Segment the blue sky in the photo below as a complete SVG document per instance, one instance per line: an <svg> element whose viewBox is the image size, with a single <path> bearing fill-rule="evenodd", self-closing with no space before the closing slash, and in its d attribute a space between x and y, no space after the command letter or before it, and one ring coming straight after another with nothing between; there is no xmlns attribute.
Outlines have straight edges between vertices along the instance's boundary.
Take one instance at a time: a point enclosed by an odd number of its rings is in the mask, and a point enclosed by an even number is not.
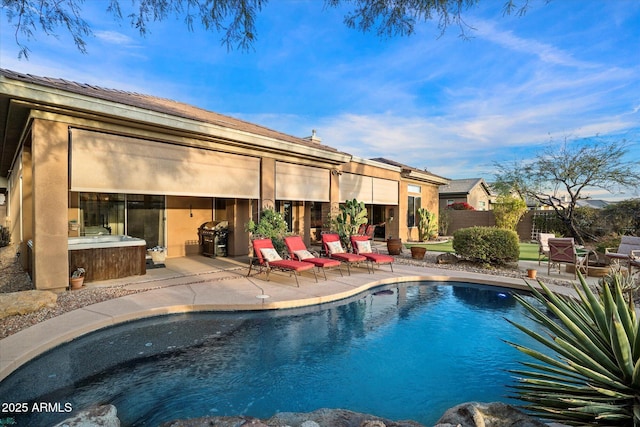
<svg viewBox="0 0 640 427"><path fill-rule="evenodd" d="M634 142L629 160L640 160L640 1L632 0L531 0L526 16L502 16L503 0L485 0L465 14L471 38L464 40L457 27L450 27L441 38L435 22L419 24L413 36L387 39L349 29L343 23L344 9L325 9L321 0L271 0L257 16L258 39L252 51L229 51L220 44L220 34L197 27L190 33L182 20L172 18L152 25L144 38L125 21L117 21L105 13L107 0L85 1L85 17L95 33L88 41L87 54L78 53L67 35L60 30L58 39L40 34L30 42L30 60L19 60L14 35L3 14L0 29L0 64L3 68L169 98L250 121L296 136L309 136L314 128L325 144L364 158L385 157L450 178L494 178L494 162L528 160L548 144L600 135L605 138L624 139ZM638 189L612 195L616 198L638 197ZM593 191L592 198L611 198L611 194Z"/></svg>

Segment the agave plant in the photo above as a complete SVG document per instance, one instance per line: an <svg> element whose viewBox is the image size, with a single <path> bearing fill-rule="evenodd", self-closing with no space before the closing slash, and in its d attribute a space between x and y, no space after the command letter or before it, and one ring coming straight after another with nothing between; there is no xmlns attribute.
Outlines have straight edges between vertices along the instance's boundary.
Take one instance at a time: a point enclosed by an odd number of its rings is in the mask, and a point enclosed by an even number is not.
<svg viewBox="0 0 640 427"><path fill-rule="evenodd" d="M554 352L557 357L552 357L535 350L513 343L509 344L536 360L522 363L527 369L518 369L510 371L519 377L515 387L518 399L528 402L525 406L533 415L567 425L640 426L640 340L639 323L633 305L625 300L621 287L620 276L614 276L611 287L605 286L596 294L588 286L583 276L579 274L579 285L573 285L578 295L577 299L556 294L541 282L542 293L530 286L533 296L542 304L543 310L518 295L517 300L524 306L534 320L548 332L549 336L537 333L515 322L509 321L516 327Z"/></svg>

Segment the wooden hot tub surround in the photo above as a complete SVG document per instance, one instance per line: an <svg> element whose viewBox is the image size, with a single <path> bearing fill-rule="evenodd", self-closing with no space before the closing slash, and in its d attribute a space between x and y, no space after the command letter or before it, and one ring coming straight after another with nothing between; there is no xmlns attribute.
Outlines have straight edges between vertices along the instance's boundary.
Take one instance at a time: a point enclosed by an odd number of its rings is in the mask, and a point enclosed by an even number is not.
<svg viewBox="0 0 640 427"><path fill-rule="evenodd" d="M124 236L117 236L107 235L105 236L77 237L69 238L68 248L69 252L69 274L78 267L85 268L85 282L105 280L146 274L146 240Z"/></svg>

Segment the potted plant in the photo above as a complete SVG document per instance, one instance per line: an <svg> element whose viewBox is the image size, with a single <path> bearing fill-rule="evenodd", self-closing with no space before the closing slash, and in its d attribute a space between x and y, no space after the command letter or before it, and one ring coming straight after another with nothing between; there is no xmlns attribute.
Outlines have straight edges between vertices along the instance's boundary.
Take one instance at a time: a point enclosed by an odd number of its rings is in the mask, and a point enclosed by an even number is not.
<svg viewBox="0 0 640 427"><path fill-rule="evenodd" d="M70 289L74 290L82 288L84 280L85 274L85 269L80 267L77 267L72 273L70 279L69 278Z"/></svg>
<svg viewBox="0 0 640 427"><path fill-rule="evenodd" d="M160 264L165 262L166 258L166 251L164 247L160 246L157 246L147 250L148 253L151 257L154 264Z"/></svg>
<svg viewBox="0 0 640 427"><path fill-rule="evenodd" d="M394 238L390 235L388 239L387 240L387 247L389 255L399 255L402 251L402 242L401 238Z"/></svg>

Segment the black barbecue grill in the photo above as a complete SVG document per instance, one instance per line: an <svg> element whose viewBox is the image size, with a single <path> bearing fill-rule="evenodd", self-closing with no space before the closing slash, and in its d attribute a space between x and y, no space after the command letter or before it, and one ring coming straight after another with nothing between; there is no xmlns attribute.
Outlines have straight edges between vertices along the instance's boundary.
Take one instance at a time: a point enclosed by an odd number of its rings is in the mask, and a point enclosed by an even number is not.
<svg viewBox="0 0 640 427"><path fill-rule="evenodd" d="M229 232L228 227L228 221L210 221L202 224L198 230L200 247L202 255L211 257L222 256L227 256L227 252L228 236Z"/></svg>

